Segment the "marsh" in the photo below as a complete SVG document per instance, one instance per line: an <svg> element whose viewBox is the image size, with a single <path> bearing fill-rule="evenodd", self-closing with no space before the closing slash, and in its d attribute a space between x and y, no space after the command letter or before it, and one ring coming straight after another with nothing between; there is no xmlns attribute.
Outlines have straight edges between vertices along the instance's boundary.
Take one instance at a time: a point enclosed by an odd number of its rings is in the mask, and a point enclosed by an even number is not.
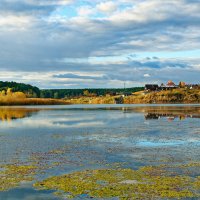
<svg viewBox="0 0 200 200"><path fill-rule="evenodd" d="M128 183L132 186L139 181L138 174L144 179L151 182L156 178L147 176L153 168L154 172L149 175L156 174L162 180L167 177L187 177L196 188L192 190L193 194L185 192L187 188L183 190L178 188L181 194L173 193L179 195L187 199L198 199L199 192L200 158L200 105L101 105L69 105L67 106L8 107L2 107L0 110L0 149L1 167L0 174L1 178L0 195L0 199L10 200L11 199L64 199L68 198L81 199L86 199L90 197L108 199L112 198L117 199L124 197L121 193L112 193L111 197L103 190L98 195L90 188L85 188L84 191L77 187L77 191L70 190L70 184L69 177L76 178L78 173L80 177L95 175L95 183L105 186L108 182L110 184L116 181L122 185L116 186L126 193L126 189L124 185ZM67 192L56 186L55 180L59 183L63 176L68 179ZM170 196L161 196L166 193L156 194L152 199L165 199ZM47 180L54 181L55 187L49 187ZM137 197L139 198L148 199L148 195ZM166 170L164 177L160 170ZM141 176L141 170L146 173ZM126 175L126 181L121 177ZM138 177L133 180L133 176ZM181 180L177 179L181 185ZM104 181L102 177L106 177Z"/></svg>

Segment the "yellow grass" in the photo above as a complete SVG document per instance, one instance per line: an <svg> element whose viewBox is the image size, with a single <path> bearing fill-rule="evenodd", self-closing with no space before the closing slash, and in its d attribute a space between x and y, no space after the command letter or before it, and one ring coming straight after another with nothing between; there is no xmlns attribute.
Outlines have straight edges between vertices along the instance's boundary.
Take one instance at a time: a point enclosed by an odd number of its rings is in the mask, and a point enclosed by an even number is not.
<svg viewBox="0 0 200 200"><path fill-rule="evenodd" d="M129 96L123 98L123 103L126 104L137 104L160 103L200 103L200 88L193 89L179 88L175 89L166 91L146 92L142 91L134 93L133 95ZM116 103L116 99L120 97L121 96L112 96L92 97L82 97L74 99L67 100L55 99L33 98L26 98L25 94L18 92L13 93L13 92L9 90L6 92L4 91L0 93L0 105L54 105L77 104L114 104Z"/></svg>
<svg viewBox="0 0 200 200"><path fill-rule="evenodd" d="M124 103L130 104L131 103L200 103L200 88L195 89L191 89L179 88L177 89L175 89L166 91L162 91L150 92L146 94L140 94L132 96L126 97L124 99Z"/></svg>
<svg viewBox="0 0 200 200"><path fill-rule="evenodd" d="M18 105L59 105L68 104L65 100L55 99L36 98L26 98L26 95L24 93L20 92L12 92L12 91L10 88L6 91L1 91L0 94L0 106Z"/></svg>
<svg viewBox="0 0 200 200"><path fill-rule="evenodd" d="M0 104L1 106L18 105L61 105L70 104L65 101L66 100L50 99L34 98L28 98L20 99L16 98L10 99L5 98L5 99L0 98Z"/></svg>
<svg viewBox="0 0 200 200"><path fill-rule="evenodd" d="M144 91L137 92L130 96L124 97L123 99L123 103L126 104L144 104L159 103L164 104L171 103L169 104L178 103L200 103L200 88L195 89L191 89L179 88L177 89L176 89L165 91L148 92ZM119 96L105 96L101 97L82 97L74 99L68 100L67 101L68 103L75 104L114 104L116 103L115 99L119 98Z"/></svg>

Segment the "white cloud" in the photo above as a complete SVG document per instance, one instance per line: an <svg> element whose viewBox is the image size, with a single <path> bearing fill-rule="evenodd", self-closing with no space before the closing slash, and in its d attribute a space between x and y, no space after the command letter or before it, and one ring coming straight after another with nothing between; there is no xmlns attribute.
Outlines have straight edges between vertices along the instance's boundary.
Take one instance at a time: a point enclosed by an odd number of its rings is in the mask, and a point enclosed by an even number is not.
<svg viewBox="0 0 200 200"><path fill-rule="evenodd" d="M78 15L83 16L87 16L91 15L95 13L95 11L92 7L88 6L82 6L78 8L77 11Z"/></svg>
<svg viewBox="0 0 200 200"><path fill-rule="evenodd" d="M106 1L108 2L103 2L99 4L95 7L97 7L97 11L98 10L101 12L107 13L111 13L117 10L117 4L112 1Z"/></svg>
<svg viewBox="0 0 200 200"><path fill-rule="evenodd" d="M150 77L150 74L144 74L144 77Z"/></svg>
<svg viewBox="0 0 200 200"><path fill-rule="evenodd" d="M34 19L32 16L23 16L25 15L20 16L12 15L2 16L0 14L0 27L5 29L6 27L9 30L13 28L18 28L18 30L21 29L28 28L26 27L31 26Z"/></svg>
<svg viewBox="0 0 200 200"><path fill-rule="evenodd" d="M123 85L123 81L129 81L130 85L138 85L145 76L150 75L149 80L155 81L167 78L170 76L177 80L174 70L183 76L189 83L189 79L197 81L198 79L196 74L199 73L199 60L193 61L199 56L195 52L192 57L187 54L179 59L175 54L177 52L184 55L184 51L192 51L200 48L200 43L200 1L176 0L173 1L169 0L164 1L158 0L127 0L105 1L98 0L94 1L90 1L84 0L85 4L78 1L63 1L15 0L0 0L0 68L2 80L14 80L22 82L31 83L41 87L105 87L105 82L111 87L117 87ZM54 74L67 74L69 73L80 74L84 73L102 74L104 79L86 81L86 77L81 81L74 78L63 80L52 78ZM146 54L143 58L128 58L124 55L137 54ZM152 57L154 56L159 57L159 60L153 59L145 60L146 57ZM170 57L167 52L175 52L174 56ZM33 77L24 75L24 73L32 73ZM3 72L13 72L8 76ZM158 52L163 52L161 57ZM165 73L160 71L166 69Z"/></svg>

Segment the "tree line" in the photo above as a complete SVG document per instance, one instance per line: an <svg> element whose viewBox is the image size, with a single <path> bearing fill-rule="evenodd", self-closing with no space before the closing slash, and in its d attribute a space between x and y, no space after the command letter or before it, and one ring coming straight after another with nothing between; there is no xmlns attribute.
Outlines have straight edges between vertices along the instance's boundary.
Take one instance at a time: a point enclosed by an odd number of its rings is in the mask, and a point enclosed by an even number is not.
<svg viewBox="0 0 200 200"><path fill-rule="evenodd" d="M40 97L40 93L41 93L40 89L31 85L22 83L10 82L6 82L0 81L0 91L3 92L1 91L6 91L10 88L12 91L13 92L23 92L27 97L31 97L35 98Z"/></svg>
<svg viewBox="0 0 200 200"><path fill-rule="evenodd" d="M87 96L98 96L113 95L120 94L137 92L145 89L143 88L145 87L134 87L132 88L125 88L127 89L119 88L101 88L93 89L95 88L77 89L55 89L41 90L41 97L44 98L69 98Z"/></svg>
<svg viewBox="0 0 200 200"><path fill-rule="evenodd" d="M144 88L145 87L141 87L125 88L127 89L121 88L100 88L94 89L96 88L82 89L40 89L29 84L20 83L12 82L6 82L0 81L0 91L7 91L9 87L10 88L11 88L13 92L23 92L27 97L32 98L53 98L58 99L79 97L86 96L98 96L113 95L125 93L131 93L143 90Z"/></svg>

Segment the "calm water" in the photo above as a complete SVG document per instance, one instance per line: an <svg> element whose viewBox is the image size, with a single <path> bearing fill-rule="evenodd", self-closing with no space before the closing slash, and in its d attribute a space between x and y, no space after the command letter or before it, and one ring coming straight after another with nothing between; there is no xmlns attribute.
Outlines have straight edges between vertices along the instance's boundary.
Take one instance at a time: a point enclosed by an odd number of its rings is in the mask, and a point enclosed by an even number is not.
<svg viewBox="0 0 200 200"><path fill-rule="evenodd" d="M157 165L169 163L186 164L192 162L200 162L200 105L176 105L171 106L167 105L149 106L140 105L118 106L102 105L94 106L59 106L37 107L0 107L0 154L1 166L5 166L10 164L27 165L37 163L41 168L40 173L34 175L34 180L29 182L25 181L17 188L14 187L0 193L0 199L7 199L11 200L24 199L33 200L52 199L59 199L50 191L37 191L32 188L33 181L42 180L48 177L89 169L111 168L115 166L120 166L124 168L138 169L139 167L149 165ZM194 173L200 175L200 170L197 169Z"/></svg>

